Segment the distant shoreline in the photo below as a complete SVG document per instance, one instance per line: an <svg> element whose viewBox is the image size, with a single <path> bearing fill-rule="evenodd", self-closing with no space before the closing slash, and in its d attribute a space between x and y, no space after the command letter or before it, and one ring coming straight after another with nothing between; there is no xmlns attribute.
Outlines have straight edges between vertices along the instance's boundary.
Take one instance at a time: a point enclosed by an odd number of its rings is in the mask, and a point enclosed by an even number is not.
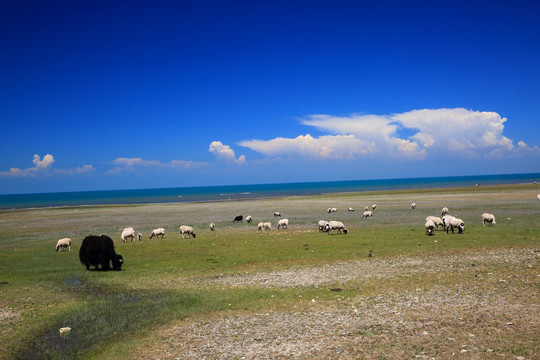
<svg viewBox="0 0 540 360"><path fill-rule="evenodd" d="M55 193L8 195L0 195L0 210L25 210L49 208L69 208L73 207L139 205L149 204L204 203L236 201L246 201L307 196L320 196L333 194L397 192L408 191L430 191L434 192L455 189L516 185L537 185L540 181L540 172L529 174L514 174L452 177L392 179L321 182L291 183L252 185L242 185L178 188L126 190L91 191Z"/></svg>

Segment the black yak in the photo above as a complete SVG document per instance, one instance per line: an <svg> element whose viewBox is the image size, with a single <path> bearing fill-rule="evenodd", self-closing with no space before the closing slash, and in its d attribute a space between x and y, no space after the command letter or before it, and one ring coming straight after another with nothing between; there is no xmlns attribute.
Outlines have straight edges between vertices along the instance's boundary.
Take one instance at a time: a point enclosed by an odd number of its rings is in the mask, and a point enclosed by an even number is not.
<svg viewBox="0 0 540 360"><path fill-rule="evenodd" d="M85 265L88 271L90 270L90 266L94 266L95 270L110 271L110 264L112 261L112 269L119 272L123 263L123 259L121 255L117 254L114 249L114 243L112 239L105 235L95 236L97 235L90 235L84 239L79 252L79 256L81 264ZM99 269L99 264L102 267Z"/></svg>
<svg viewBox="0 0 540 360"><path fill-rule="evenodd" d="M233 221L233 223L238 222L242 222L243 220L243 216L241 215L239 215L235 217Z"/></svg>

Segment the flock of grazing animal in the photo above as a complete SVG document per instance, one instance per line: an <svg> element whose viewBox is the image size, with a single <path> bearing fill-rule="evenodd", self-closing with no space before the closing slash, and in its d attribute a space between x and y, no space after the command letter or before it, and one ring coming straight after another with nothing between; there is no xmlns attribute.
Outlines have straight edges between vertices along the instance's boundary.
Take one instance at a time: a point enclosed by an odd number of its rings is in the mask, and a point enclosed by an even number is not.
<svg viewBox="0 0 540 360"><path fill-rule="evenodd" d="M114 241L106 235L90 235L84 239L79 252L80 262L90 271L90 266L94 266L94 270L107 271L111 269L119 272L123 263L123 257L114 251ZM450 215L447 207L443 207L441 211L441 217L427 216L425 220L426 235L431 235L441 227L447 232L457 229L459 234L463 233L465 225L463 220ZM335 230L337 234L347 234L348 230L341 221L333 221L319 220L318 227L320 232L327 232L330 236ZM142 240L142 233L135 233L134 227L129 227L122 230L121 237L122 242ZM58 240L55 249L58 253L61 249L71 251L71 238L63 238ZM185 239L184 235L196 238L196 234L191 226L183 225L179 227L179 236ZM482 213L482 225L496 225L495 216L489 213ZM165 237L165 228L157 228L152 231L149 238ZM377 206L373 204L370 211L366 205L361 218L373 218L373 212ZM289 219L280 219L276 225L278 229L289 229ZM271 222L261 222L257 226L258 230L271 230L272 226ZM233 223L243 222L243 215L238 215L233 219ZM331 213L337 212L338 208L328 208L326 212ZM215 232L215 223L210 223L210 230ZM252 216L247 216L246 221L250 224L253 220ZM280 212L274 212L274 217L281 217ZM412 202L411 208L416 210L416 203ZM353 208L349 207L348 212L355 212ZM540 201L540 193L536 196Z"/></svg>

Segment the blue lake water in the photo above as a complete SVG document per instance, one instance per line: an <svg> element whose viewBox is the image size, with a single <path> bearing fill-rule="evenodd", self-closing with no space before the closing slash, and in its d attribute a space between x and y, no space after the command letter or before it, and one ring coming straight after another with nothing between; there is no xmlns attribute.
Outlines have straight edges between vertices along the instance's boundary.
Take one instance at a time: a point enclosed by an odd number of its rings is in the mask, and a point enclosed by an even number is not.
<svg viewBox="0 0 540 360"><path fill-rule="evenodd" d="M353 192L384 190L472 186L476 184L483 185L511 184L522 183L540 183L540 173L530 173L528 174L514 174L444 177L434 177L391 179L315 182L215 186L195 187L164 188L129 190L91 191L0 195L0 209L48 207L113 204L162 203L235 200L244 199L321 194L328 193Z"/></svg>

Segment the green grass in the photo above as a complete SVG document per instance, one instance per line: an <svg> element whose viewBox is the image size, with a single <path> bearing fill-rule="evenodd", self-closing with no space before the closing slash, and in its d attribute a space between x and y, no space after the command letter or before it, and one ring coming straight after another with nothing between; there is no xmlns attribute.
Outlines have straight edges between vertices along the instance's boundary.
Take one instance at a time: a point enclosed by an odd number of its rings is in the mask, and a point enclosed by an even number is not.
<svg viewBox="0 0 540 360"><path fill-rule="evenodd" d="M366 259L371 250L375 258L435 254L501 247L537 247L540 243L540 202L536 199L534 184L493 187L391 191L216 203L156 204L129 206L106 206L0 211L0 316L0 358L55 359L92 358L128 358L133 349L155 338L154 330L175 319L216 314L225 311L259 311L270 308L285 309L302 294L305 298L331 299L337 295L328 289L297 289L227 288L198 284L198 280L216 276L320 265L341 261ZM78 261L78 250L83 238L90 234L107 234L115 240L117 252L123 255L125 262L122 272L88 272ZM435 236L427 237L423 227L425 215L439 215L442 206L449 206L450 212L466 221L466 231L462 235L437 232ZM329 235L316 231L318 219L339 219L351 230L348 235ZM290 220L290 229L261 232L255 228L259 221L274 221L273 211L279 211ZM346 284L339 294L345 297L361 286L366 294L381 291L379 283L367 282ZM145 240L135 243L120 243L120 231L127 226L134 226L136 231L143 233ZM179 239L177 229L182 224L193 225L197 234L197 239ZM56 241L63 237L72 237L72 252L54 252ZM486 211L496 214L497 227L482 227L480 214ZM256 224L231 224L236 214L253 215ZM363 205L378 205L373 219L360 219ZM156 227L166 227L167 238L148 240L149 232ZM437 283L453 284L463 280L449 273L436 279ZM388 290L413 285L396 279L384 285ZM435 283L435 278L418 276L414 281L424 281L427 287ZM60 336L58 329L65 326L73 328L67 336ZM326 214L326 208L335 206L341 210L335 214ZM527 353L518 347L505 351L514 354ZM207 229L210 222L216 222L216 232ZM350 205L357 210L353 214L345 211ZM417 202L417 210L409 209L412 201Z"/></svg>

